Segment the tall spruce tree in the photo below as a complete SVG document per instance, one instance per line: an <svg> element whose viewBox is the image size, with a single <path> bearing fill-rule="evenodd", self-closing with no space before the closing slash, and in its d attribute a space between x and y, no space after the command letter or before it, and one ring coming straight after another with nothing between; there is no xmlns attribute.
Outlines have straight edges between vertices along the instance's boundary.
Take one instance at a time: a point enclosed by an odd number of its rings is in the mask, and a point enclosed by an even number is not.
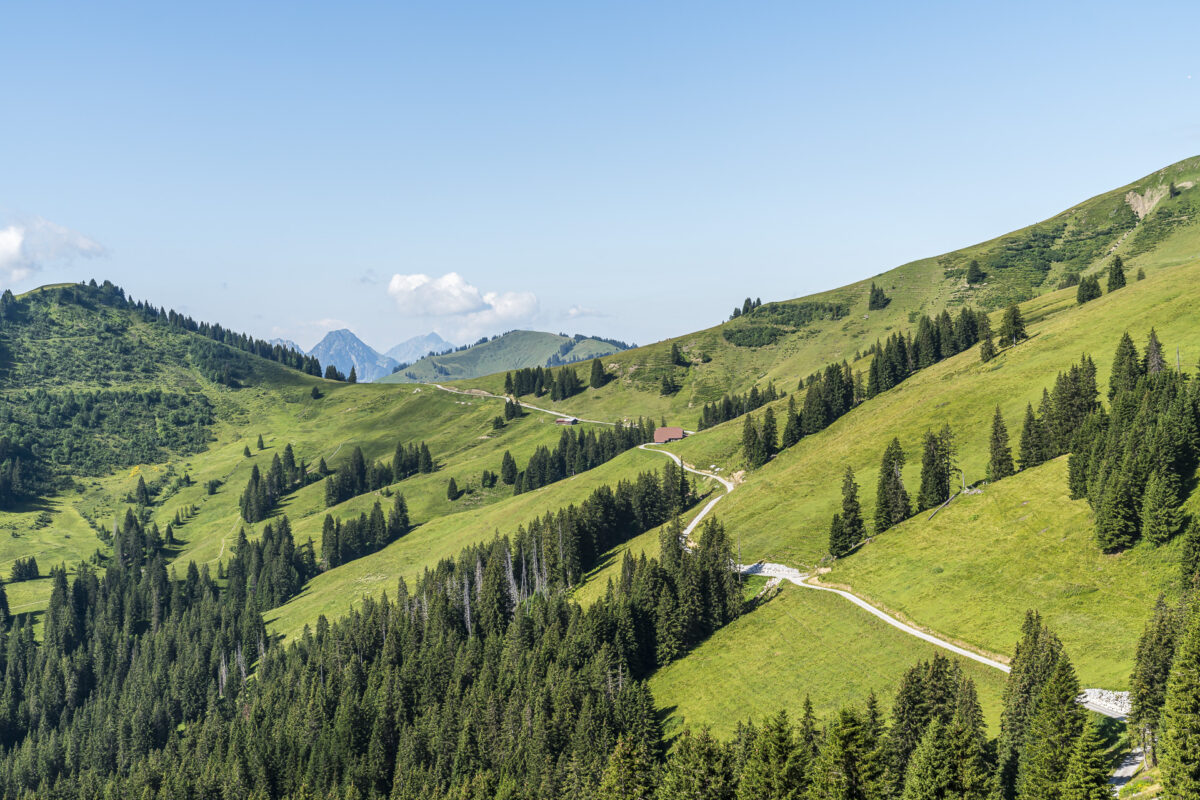
<svg viewBox="0 0 1200 800"><path fill-rule="evenodd" d="M1182 611L1168 606L1161 594L1156 603L1154 611L1138 642L1133 673L1131 677L1129 727L1134 738L1141 743L1151 764L1157 761L1160 720L1170 674L1182 623Z"/></svg>
<svg viewBox="0 0 1200 800"><path fill-rule="evenodd" d="M945 724L939 718L934 718L927 727L908 764L901 800L942 800L956 796L953 792L955 772L952 754L952 744Z"/></svg>
<svg viewBox="0 0 1200 800"><path fill-rule="evenodd" d="M599 358L594 358L591 363L591 368L589 384L591 389L599 389L603 387L607 381L607 375Z"/></svg>
<svg viewBox="0 0 1200 800"><path fill-rule="evenodd" d="M1028 611L1022 626L1022 638L1017 644L1011 664L1011 670L1003 692L1003 708L1001 718L1001 733L997 746L997 767L995 787L995 797L999 800L1010 800L1015 797L1020 765L1021 754L1026 744L1031 719L1043 688L1050 678L1062 653L1061 641L1044 625L1037 612Z"/></svg>
<svg viewBox="0 0 1200 800"><path fill-rule="evenodd" d="M998 338L1003 346L1012 346L1028 337L1023 319L1018 305L1014 302L1005 311L998 330Z"/></svg>
<svg viewBox="0 0 1200 800"><path fill-rule="evenodd" d="M1197 711L1200 707L1200 613L1193 611L1179 642L1172 667L1161 718L1160 755L1159 761L1164 785L1169 797L1184 798L1200 798L1200 715Z"/></svg>
<svg viewBox="0 0 1200 800"><path fill-rule="evenodd" d="M1081 689L1069 658L1064 654L1060 655L1053 673L1040 692L1029 727L1024 748L1021 754L1017 790L1018 800L1057 800L1061 798L1069 760L1086 721L1086 714L1076 701Z"/></svg>
<svg viewBox="0 0 1200 800"><path fill-rule="evenodd" d="M1167 367L1162 345L1157 336L1156 332L1153 327L1149 334L1146 349L1143 357L1142 374L1157 375Z"/></svg>
<svg viewBox="0 0 1200 800"><path fill-rule="evenodd" d="M1024 470L1038 466L1044 462L1044 433L1042 423L1037 417L1031 403L1028 404L1021 435L1018 458L1020 469Z"/></svg>
<svg viewBox="0 0 1200 800"><path fill-rule="evenodd" d="M707 727L702 727L697 733L686 728L678 738L662 772L658 785L658 800L734 800L737 782L733 770L733 762L729 748L713 737Z"/></svg>
<svg viewBox="0 0 1200 800"><path fill-rule="evenodd" d="M1126 331L1120 340L1113 361L1108 396L1111 401L1120 392L1131 390L1135 387L1143 372L1137 349L1130 334Z"/></svg>
<svg viewBox="0 0 1200 800"><path fill-rule="evenodd" d="M1115 255L1109 267L1107 283L1107 291L1111 293L1116 290L1126 286L1126 277L1123 266L1123 261L1120 255Z"/></svg>
<svg viewBox="0 0 1200 800"><path fill-rule="evenodd" d="M1109 783L1110 764L1105 754L1105 744L1098 724L1093 721L1086 724L1083 732L1076 742L1068 763L1066 775L1062 787L1061 800L1110 800L1113 796L1113 787Z"/></svg>
<svg viewBox="0 0 1200 800"><path fill-rule="evenodd" d="M982 338L980 349L980 360L985 363L995 358L997 351L990 331L987 335Z"/></svg>
<svg viewBox="0 0 1200 800"><path fill-rule="evenodd" d="M921 484L917 507L924 510L939 506L947 501L951 495L950 480L953 464L953 436L949 426L945 426L937 435L931 431L926 432L922 447L922 461Z"/></svg>
<svg viewBox="0 0 1200 800"><path fill-rule="evenodd" d="M764 453L764 461L769 459L778 452L778 441L776 417L773 408L769 407L764 411L763 419L759 435Z"/></svg>
<svg viewBox="0 0 1200 800"><path fill-rule="evenodd" d="M858 488L852 468L847 466L844 475L842 489L842 523L845 536L851 547L855 546L866 538L865 524L862 515L858 494Z"/></svg>
<svg viewBox="0 0 1200 800"><path fill-rule="evenodd" d="M908 518L912 513L910 499L903 482L902 471L905 461L905 457L898 438L894 438L886 449L881 463L876 497L877 501L874 522L874 532L879 534Z"/></svg>
<svg viewBox="0 0 1200 800"><path fill-rule="evenodd" d="M781 710L764 722L755 739L753 747L742 767L737 794L738 800L791 800L801 796L804 784L806 766L797 755L797 747L794 736L794 728L785 711Z"/></svg>
<svg viewBox="0 0 1200 800"><path fill-rule="evenodd" d="M1014 473L1014 464L1007 429L998 404L995 409L989 446L990 455L987 471L987 478L989 482L994 482L1010 476Z"/></svg>
<svg viewBox="0 0 1200 800"><path fill-rule="evenodd" d="M802 438L801 423L799 415L796 410L794 396L789 396L785 425L783 430L781 444L781 449L786 449L796 444Z"/></svg>
<svg viewBox="0 0 1200 800"><path fill-rule="evenodd" d="M835 513L832 517L829 534L829 553L835 558L839 558L845 555L849 552L853 545L847 538L842 518L840 513Z"/></svg>
<svg viewBox="0 0 1200 800"><path fill-rule="evenodd" d="M1152 473L1145 489L1141 517L1141 536L1153 545L1164 545L1177 533L1181 523L1179 507L1178 479L1173 470L1159 469Z"/></svg>

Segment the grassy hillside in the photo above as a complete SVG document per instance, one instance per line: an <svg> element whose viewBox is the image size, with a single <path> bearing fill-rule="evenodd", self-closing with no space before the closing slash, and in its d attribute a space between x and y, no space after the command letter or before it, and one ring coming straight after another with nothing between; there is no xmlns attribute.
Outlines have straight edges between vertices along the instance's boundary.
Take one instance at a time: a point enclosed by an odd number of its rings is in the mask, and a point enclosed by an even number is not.
<svg viewBox="0 0 1200 800"><path fill-rule="evenodd" d="M1195 211L1200 204L1200 157L1169 166L1130 184L1080 203L1048 220L970 247L906 264L861 281L801 299L763 305L750 316L603 358L616 379L600 391L590 390L561 404L573 413L610 420L643 415L694 429L702 404L775 381L780 389L794 389L798 380L833 361L852 360L855 354L893 332L911 330L916 316L969 305L989 311L1051 293L1067 275L1093 272L1103 267L1111 253L1123 254L1131 276L1141 267L1149 273L1200 258L1200 232ZM781 336L774 343L756 347L736 346L725 335L756 327L777 328ZM825 314L799 327L779 322L818 302L843 306L846 312L836 320ZM891 303L881 310L867 309L871 282L883 288ZM460 383L501 392L503 374ZM986 274L983 283L968 286L965 272L973 259ZM681 390L668 398L659 394L663 374L671 373ZM670 365L671 344L678 345L690 367ZM1133 206L1145 211L1143 199L1157 202L1142 220ZM1173 182L1178 195L1171 197L1167 190Z"/></svg>
<svg viewBox="0 0 1200 800"><path fill-rule="evenodd" d="M731 736L738 721L761 720L783 707L796 719L802 714L805 696L811 696L817 716L827 716L847 704L862 704L871 690L877 694L884 708L889 708L903 672L919 660L931 659L936 648L899 632L871 615L853 612L845 600L831 594L785 585L778 595L721 630L685 658L658 671L649 683L658 703L668 714L668 731L684 726L708 725L721 737ZM963 671L975 681L983 710L994 735L997 731L1004 675L996 670L962 658Z"/></svg>
<svg viewBox="0 0 1200 800"><path fill-rule="evenodd" d="M554 363L569 363L589 360L595 357L606 356L622 349L611 342L579 336L571 337L537 331L513 331L461 350L433 357L424 357L398 372L380 379L380 382L400 383L411 382L441 382L476 378L515 369L541 367Z"/></svg>

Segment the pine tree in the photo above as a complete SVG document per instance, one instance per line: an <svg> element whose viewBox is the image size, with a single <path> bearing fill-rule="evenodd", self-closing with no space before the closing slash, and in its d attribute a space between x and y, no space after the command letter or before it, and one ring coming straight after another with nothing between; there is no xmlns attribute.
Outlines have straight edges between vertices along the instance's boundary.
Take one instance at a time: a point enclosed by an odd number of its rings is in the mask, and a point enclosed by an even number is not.
<svg viewBox="0 0 1200 800"><path fill-rule="evenodd" d="M1200 518L1194 517L1184 533L1181 551L1181 585L1185 591L1195 588L1200 582Z"/></svg>
<svg viewBox="0 0 1200 800"><path fill-rule="evenodd" d="M1028 404L1021 435L1018 457L1020 469L1024 470L1038 466L1044 462L1043 426L1037 418L1031 404Z"/></svg>
<svg viewBox="0 0 1200 800"><path fill-rule="evenodd" d="M1042 690L1052 675L1062 651L1061 641L1044 625L1037 612L1027 611L1022 628L1022 638L1018 643L1011 664L1011 671L1004 689L1000 736L997 749L996 796L999 800L1009 800L1015 796L1020 754L1026 741L1029 725Z"/></svg>
<svg viewBox="0 0 1200 800"><path fill-rule="evenodd" d="M1111 476L1106 485L1095 512L1095 533L1099 549L1109 553L1123 550L1133 545L1136 540L1139 529L1139 521L1129 475L1119 473Z"/></svg>
<svg viewBox="0 0 1200 800"><path fill-rule="evenodd" d="M766 462L766 451L758 427L754 422L750 414L746 414L743 427L742 440L742 445L744 456L748 465L755 468Z"/></svg>
<svg viewBox="0 0 1200 800"><path fill-rule="evenodd" d="M1018 305L1014 302L1005 311L998 332L999 339L1005 346L1011 346L1028 337L1023 319Z"/></svg>
<svg viewBox="0 0 1200 800"><path fill-rule="evenodd" d="M1181 612L1169 607L1160 594L1154 610L1138 642L1133 673L1131 677L1129 726L1132 734L1141 742L1151 763L1157 761L1159 725L1167 687L1181 627Z"/></svg>
<svg viewBox="0 0 1200 800"><path fill-rule="evenodd" d="M909 496L903 483L902 472L905 461L905 457L898 438L894 438L886 449L881 463L876 496L877 501L874 522L874 530L877 535L908 518L912 512Z"/></svg>
<svg viewBox="0 0 1200 800"><path fill-rule="evenodd" d="M1144 493L1141 520L1141 536L1153 545L1164 545L1177 533L1181 523L1179 507L1178 479L1172 471L1160 469L1154 471L1146 485Z"/></svg>
<svg viewBox="0 0 1200 800"><path fill-rule="evenodd" d="M1146 274L1143 268L1139 268L1136 274L1136 280L1140 281L1145 280Z"/></svg>
<svg viewBox="0 0 1200 800"><path fill-rule="evenodd" d="M502 458L500 473L500 477L502 482L507 485L511 485L515 482L517 473L517 466L515 460L512 456L510 451L506 450Z"/></svg>
<svg viewBox="0 0 1200 800"><path fill-rule="evenodd" d="M845 470L842 489L843 498L842 503L842 524L845 538L852 548L866 538L866 532L858 496L858 486L852 469L848 466Z"/></svg>
<svg viewBox="0 0 1200 800"><path fill-rule="evenodd" d="M347 382L351 384L357 384L357 375L355 366L352 366L351 370L347 379Z"/></svg>
<svg viewBox="0 0 1200 800"><path fill-rule="evenodd" d="M252 455L250 449L248 445L244 447L243 456L246 458L250 458Z"/></svg>
<svg viewBox="0 0 1200 800"><path fill-rule="evenodd" d="M1135 345L1129 334L1125 331L1118 345L1113 361L1108 397L1112 401L1118 393L1131 390L1135 387L1142 374L1142 364Z"/></svg>
<svg viewBox="0 0 1200 800"><path fill-rule="evenodd" d="M1009 443L1008 432L999 408L997 404L994 415L990 443L990 455L987 473L988 482L994 482L1010 476L1015 472L1013 459Z"/></svg>
<svg viewBox="0 0 1200 800"><path fill-rule="evenodd" d="M1188 798L1200 797L1200 714L1196 713L1200 706L1200 613L1192 612L1179 644L1172 666L1161 719L1160 756L1159 761L1164 785L1169 797Z"/></svg>
<svg viewBox="0 0 1200 800"><path fill-rule="evenodd" d="M142 506L150 506L150 500L148 488L143 476L139 475L138 482L135 491L134 498L137 505Z"/></svg>
<svg viewBox="0 0 1200 800"><path fill-rule="evenodd" d="M455 478L451 477L448 482L447 493L447 498L452 501L457 500L460 494Z"/></svg>
<svg viewBox="0 0 1200 800"><path fill-rule="evenodd" d="M732 761L727 747L713 737L707 727L703 727L696 734L686 727L679 737L666 763L660 779L657 797L661 800L735 800L736 783Z"/></svg>
<svg viewBox="0 0 1200 800"><path fill-rule="evenodd" d="M944 723L935 717L930 723L909 760L901 800L942 800L953 796L952 791L955 777L951 743Z"/></svg>
<svg viewBox="0 0 1200 800"><path fill-rule="evenodd" d="M847 539L844 526L840 513L835 513L832 518L829 535L829 553L835 558L840 558L847 554L853 546Z"/></svg>
<svg viewBox="0 0 1200 800"><path fill-rule="evenodd" d="M742 768L737 793L738 800L791 800L798 796L803 787L805 765L796 756L796 745L793 728L785 711L781 711L765 721Z"/></svg>
<svg viewBox="0 0 1200 800"><path fill-rule="evenodd" d="M1107 283L1107 291L1110 293L1126 286L1126 277L1123 266L1123 261L1120 255L1116 255L1110 264Z"/></svg>
<svg viewBox="0 0 1200 800"><path fill-rule="evenodd" d="M263 438L261 434L258 434L256 446L259 451L265 450L265 446Z"/></svg>
<svg viewBox="0 0 1200 800"><path fill-rule="evenodd" d="M1161 343L1156 335L1156 331L1152 328L1149 334L1147 345L1143 358L1142 373L1149 375L1156 375L1162 372L1166 367L1166 361Z"/></svg>
<svg viewBox="0 0 1200 800"><path fill-rule="evenodd" d="M986 363L993 359L996 355L997 351L992 336L990 333L982 338L980 349L980 361Z"/></svg>
<svg viewBox="0 0 1200 800"><path fill-rule="evenodd" d="M781 449L786 449L798 443L802 437L800 418L795 406L794 396L789 398L785 424L783 431L781 445Z"/></svg>
<svg viewBox="0 0 1200 800"><path fill-rule="evenodd" d="M973 259L969 263L966 275L966 280L969 286L981 283L984 278L984 274L977 260Z"/></svg>
<svg viewBox="0 0 1200 800"><path fill-rule="evenodd" d="M648 754L641 748L621 737L610 755L596 795L596 800L651 800L654 796L654 789L652 779L652 761Z"/></svg>
<svg viewBox="0 0 1200 800"><path fill-rule="evenodd" d="M603 387L607 381L607 375L599 358L594 358L591 363L591 371L589 383L591 389L599 389Z"/></svg>
<svg viewBox="0 0 1200 800"><path fill-rule="evenodd" d="M1094 276L1084 276L1079 282L1077 290L1077 303L1082 304L1098 298L1102 295L1101 289L1098 278Z"/></svg>
<svg viewBox="0 0 1200 800"><path fill-rule="evenodd" d="M954 778L952 784L955 797L964 800L983 800L988 796L992 778L988 756L989 749L984 718L973 681L965 677L960 681L955 709L947 730L950 746Z"/></svg>
<svg viewBox="0 0 1200 800"><path fill-rule="evenodd" d="M765 459L767 460L778 452L777 440L778 442L776 419L773 407L768 407L764 413L759 436L761 441Z"/></svg>
<svg viewBox="0 0 1200 800"><path fill-rule="evenodd" d="M918 508L925 509L937 507L949 500L951 492L950 479L952 469L953 443L953 436L948 426L944 426L939 435L927 430L923 441L921 485L918 501Z"/></svg>
<svg viewBox="0 0 1200 800"><path fill-rule="evenodd" d="M1105 747L1097 722L1091 722L1086 725L1071 754L1062 788L1061 800L1110 800L1113 796L1113 787L1108 783L1111 766L1105 756Z"/></svg>
<svg viewBox="0 0 1200 800"><path fill-rule="evenodd" d="M1021 755L1017 792L1018 800L1055 800L1061 796L1070 757L1086 721L1085 711L1075 701L1081 691L1073 668L1066 654L1061 654L1052 674L1039 695L1029 727L1025 748Z"/></svg>
<svg viewBox="0 0 1200 800"><path fill-rule="evenodd" d="M677 343L673 342L671 346L670 357L669 355L670 364L676 366L688 366L688 362L685 360Z"/></svg>
<svg viewBox="0 0 1200 800"><path fill-rule="evenodd" d="M805 797L809 800L839 800L864 796L864 788L860 769L862 756L864 732L862 721L856 713L849 709L842 709L828 727L824 741L809 771L808 779L809 789Z"/></svg>

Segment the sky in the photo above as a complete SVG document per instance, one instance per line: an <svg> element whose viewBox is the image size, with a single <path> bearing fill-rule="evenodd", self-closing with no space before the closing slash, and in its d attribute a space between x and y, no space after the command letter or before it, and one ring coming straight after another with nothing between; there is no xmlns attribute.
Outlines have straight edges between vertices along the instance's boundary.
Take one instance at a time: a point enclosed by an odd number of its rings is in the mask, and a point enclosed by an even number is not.
<svg viewBox="0 0 1200 800"><path fill-rule="evenodd" d="M769 300L804 296L1022 227L1200 151L1200 3L711 3L707 2L67 3L6 2L0 37L0 287L20 292L50 282L109 278L135 297L265 338L284 337L310 348L328 330L347 326L379 350L433 329L457 344L516 328L599 334L642 344L717 324L747 295Z"/></svg>

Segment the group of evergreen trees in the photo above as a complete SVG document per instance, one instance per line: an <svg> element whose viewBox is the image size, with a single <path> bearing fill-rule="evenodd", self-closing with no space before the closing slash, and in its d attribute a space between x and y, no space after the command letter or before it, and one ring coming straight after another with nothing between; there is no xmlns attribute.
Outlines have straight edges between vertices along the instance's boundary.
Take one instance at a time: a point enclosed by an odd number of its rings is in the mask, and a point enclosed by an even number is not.
<svg viewBox="0 0 1200 800"><path fill-rule="evenodd" d="M327 514L323 524L320 565L323 570L331 569L354 559L376 552L403 535L411 528L406 501L402 494L395 493L392 509L385 518L380 502L375 503L369 516L365 513L344 522Z"/></svg>
<svg viewBox="0 0 1200 800"><path fill-rule="evenodd" d="M505 394L514 397L519 397L531 394L537 398L549 394L551 400L556 401L567 399L584 390L587 386L579 377L574 367L561 367L556 370L539 368L524 368L505 374ZM592 383L595 384L597 360L592 367Z"/></svg>
<svg viewBox="0 0 1200 800"><path fill-rule="evenodd" d="M733 419L756 410L765 404L778 399L781 395L776 391L773 381L761 392L756 385L745 394L732 396L725 394L720 401L704 404L697 430L703 430Z"/></svg>
<svg viewBox="0 0 1200 800"><path fill-rule="evenodd" d="M242 517L246 522L255 523L266 519L280 499L286 494L304 485L308 479L308 472L303 460L297 463L291 443L285 446L282 457L277 453L273 456L271 464L264 476L255 463L239 503Z"/></svg>
<svg viewBox="0 0 1200 800"><path fill-rule="evenodd" d="M734 319L749 313L762 306L761 298L753 300L747 296L741 306L735 306L729 319Z"/></svg>
<svg viewBox="0 0 1200 800"><path fill-rule="evenodd" d="M203 394L168 392L159 389L51 392L40 388L33 391L7 394L0 398L0 510L49 493L71 477L102 475L133 464L162 462L171 454L186 455L205 449L215 417L211 403Z"/></svg>
<svg viewBox="0 0 1200 800"><path fill-rule="evenodd" d="M1131 710L1129 721L1133 734L1145 747L1149 761L1160 766L1163 787L1169 797L1186 798L1200 796L1200 688L1200 612L1196 604L1194 573L1187 576L1190 590L1178 606L1168 606L1161 596L1139 641L1135 666L1131 679Z"/></svg>
<svg viewBox="0 0 1200 800"><path fill-rule="evenodd" d="M534 490L591 469L638 445L653 441L655 426L650 420L639 419L637 423L612 426L598 433L592 428L564 429L554 450L539 445L523 470L518 471L510 453L506 451L502 460L500 475L504 483L513 485L515 494Z"/></svg>
<svg viewBox="0 0 1200 800"><path fill-rule="evenodd" d="M1182 488L1193 472L1200 447L1198 416L1200 412L1200 384L1168 366L1163 346L1152 329L1142 356L1128 333L1123 336L1115 354L1109 388L1110 409L1095 408L1073 428L1064 428L1059 438L1069 437L1069 484L1072 498L1087 498L1095 514L1095 530L1098 545L1107 552L1125 549L1142 537L1154 544L1163 544L1176 534L1181 524L1179 508Z"/></svg>
<svg viewBox="0 0 1200 800"><path fill-rule="evenodd" d="M868 310L880 310L886 307L890 303L890 299L884 292L883 288L872 282L869 292L868 301Z"/></svg>
<svg viewBox="0 0 1200 800"><path fill-rule="evenodd" d="M946 309L935 318L924 314L918 321L915 334L894 333L885 343L876 342L866 353L873 355L867 375L864 398L869 399L896 386L916 371L968 349L982 340L990 340L990 325L986 313L964 307L955 318Z"/></svg>
<svg viewBox="0 0 1200 800"><path fill-rule="evenodd" d="M1100 283L1098 274L1078 278L1077 303L1082 304L1098 298L1102 295ZM1126 283L1126 277L1121 256L1116 255L1110 263L1107 279L1107 291L1110 293L1124 287ZM1139 270L1139 279L1144 278L1144 272Z"/></svg>
<svg viewBox="0 0 1200 800"><path fill-rule="evenodd" d="M390 464L380 460L368 464L360 447L356 447L343 465L325 480L325 506L331 507L359 495L378 490L419 473L426 474L434 472L437 466L426 443L422 442L418 445L401 443L397 445Z"/></svg>

